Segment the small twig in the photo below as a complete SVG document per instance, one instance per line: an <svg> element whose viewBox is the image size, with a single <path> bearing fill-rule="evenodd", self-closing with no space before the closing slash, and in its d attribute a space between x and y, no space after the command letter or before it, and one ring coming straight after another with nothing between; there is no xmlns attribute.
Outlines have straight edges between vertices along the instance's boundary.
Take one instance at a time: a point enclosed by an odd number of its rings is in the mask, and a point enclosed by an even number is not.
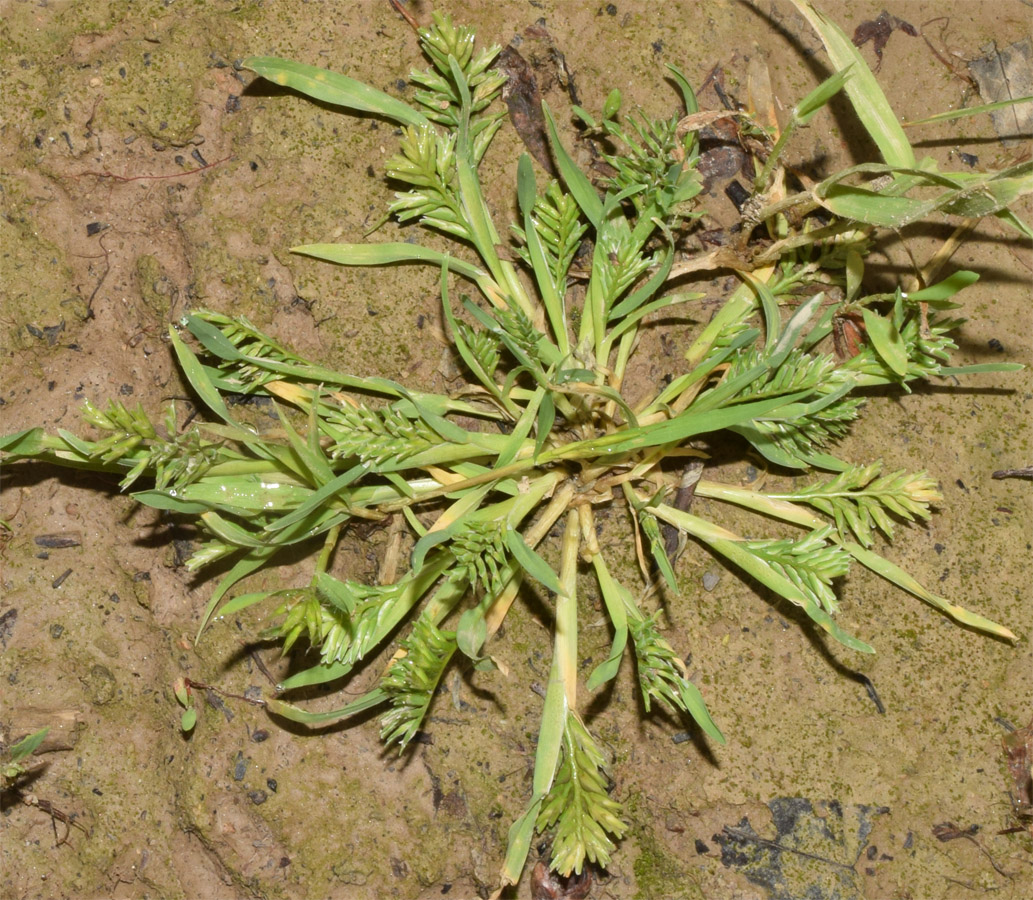
<svg viewBox="0 0 1033 900"><path fill-rule="evenodd" d="M203 166L187 171L168 174L154 175L123 176L106 171L89 171L78 173L77 177L90 176L101 178L109 178L122 182L129 182L141 180L157 180L177 178L196 174L219 165L234 158L230 155L221 159Z"/></svg>
<svg viewBox="0 0 1033 900"><path fill-rule="evenodd" d="M19 792L18 797L24 805L37 808L50 816L56 842L55 848L67 842L72 827L78 828L89 837L91 832L84 826L76 821L74 817L64 812L49 801L41 799L31 794L23 794ZM56 821L60 821L66 825L66 833L63 838L58 835Z"/></svg>
<svg viewBox="0 0 1033 900"><path fill-rule="evenodd" d="M391 6L395 9L398 14L402 16L413 29L414 31L419 32L420 26L414 17L407 11L399 0L389 0Z"/></svg>
<svg viewBox="0 0 1033 900"><path fill-rule="evenodd" d="M268 669L257 651L252 650L249 655L262 674L274 685L278 683L276 678L271 673L269 669Z"/></svg>
<svg viewBox="0 0 1033 900"><path fill-rule="evenodd" d="M1021 468L1000 470L996 471L992 475L992 479L999 480L1009 478L1033 478L1033 465Z"/></svg>
<svg viewBox="0 0 1033 900"><path fill-rule="evenodd" d="M89 117L84 124L85 130L85 136L88 137L92 136L92 126L99 104L103 98L103 94L99 94L95 100Z"/></svg>
<svg viewBox="0 0 1033 900"><path fill-rule="evenodd" d="M702 474L704 466L703 462L699 460L693 460L685 468L672 504L675 508L684 512L688 512L694 499L696 487ZM665 543L665 550L672 564L676 561L676 553L679 549L679 540L680 534L679 530L665 521L662 525Z"/></svg>
<svg viewBox="0 0 1033 900"><path fill-rule="evenodd" d="M241 695L231 693L210 685L187 678L185 678L184 682L188 688L214 692L214 694L242 701L252 705L264 708L267 706L266 701L259 699L254 699Z"/></svg>
<svg viewBox="0 0 1033 900"><path fill-rule="evenodd" d="M920 26L920 33L928 48L940 63L946 67L952 74L964 82L973 90L978 90L978 86L974 78L961 70L941 54L924 33L925 27L941 20L944 24L940 28L939 40L945 44L944 35L951 20L943 15L929 20Z"/></svg>
<svg viewBox="0 0 1033 900"><path fill-rule="evenodd" d="M102 235L98 240L98 244L103 251L105 263L105 269L86 302L86 320L93 319L92 303L111 270L109 258L110 251L104 246L103 241L106 235Z"/></svg>
<svg viewBox="0 0 1033 900"><path fill-rule="evenodd" d="M968 840L976 846L987 858L996 872L1006 878L1012 878L1013 876L1001 868L990 853L974 836L981 830L978 825L974 824L961 829L952 822L945 822L933 826L932 831L934 836L942 843L961 838Z"/></svg>

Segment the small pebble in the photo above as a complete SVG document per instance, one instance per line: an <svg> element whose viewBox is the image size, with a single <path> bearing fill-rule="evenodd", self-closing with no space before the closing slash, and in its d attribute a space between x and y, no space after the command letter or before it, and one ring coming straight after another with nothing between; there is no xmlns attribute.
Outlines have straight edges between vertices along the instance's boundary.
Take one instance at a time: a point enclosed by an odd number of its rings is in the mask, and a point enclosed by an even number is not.
<svg viewBox="0 0 1033 900"><path fill-rule="evenodd" d="M720 580L720 574L709 572L704 575L702 581L704 589L709 592L713 591L719 582Z"/></svg>

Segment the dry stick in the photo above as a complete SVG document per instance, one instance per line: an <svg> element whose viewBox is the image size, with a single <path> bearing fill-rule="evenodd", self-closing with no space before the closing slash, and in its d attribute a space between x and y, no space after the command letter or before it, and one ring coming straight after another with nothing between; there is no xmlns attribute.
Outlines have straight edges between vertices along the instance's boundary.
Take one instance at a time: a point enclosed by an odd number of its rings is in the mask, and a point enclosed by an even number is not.
<svg viewBox="0 0 1033 900"><path fill-rule="evenodd" d="M222 690L212 685L206 683L186 678L184 680L186 686L191 689L210 691L216 695L239 700L258 707L265 708L267 705L265 701L260 699L256 699Z"/></svg>
<svg viewBox="0 0 1033 900"><path fill-rule="evenodd" d="M78 828L89 837L91 834L90 830L75 820L75 817L64 812L48 800L38 798L32 794L23 794L19 792L18 797L24 805L37 808L50 816L55 837L55 848L60 846L67 842L72 827ZM55 821L62 821L66 826L66 833L63 838L59 838Z"/></svg>
<svg viewBox="0 0 1033 900"><path fill-rule="evenodd" d="M100 172L91 170L80 173L75 177L90 176L100 178L110 178L122 182L129 182L141 180L156 180L169 179L190 176L219 165L233 159L232 154L221 159L194 169L182 172L158 175L148 175L126 176L119 175L106 171Z"/></svg>
<svg viewBox="0 0 1033 900"><path fill-rule="evenodd" d="M946 67L953 75L963 81L973 90L978 91L978 85L973 77L965 72L959 67L954 65L937 50L924 32L925 27L939 21L945 22L940 29L939 38L946 50L945 32L950 22L949 17L941 16L929 20L920 26L920 32L923 39L928 48L942 65Z"/></svg>
<svg viewBox="0 0 1033 900"><path fill-rule="evenodd" d="M1024 468L999 470L992 473L992 479L999 480L1009 478L1033 478L1033 466L1022 467Z"/></svg>
<svg viewBox="0 0 1033 900"><path fill-rule="evenodd" d="M87 138L93 135L92 126L99 104L103 99L105 95L99 94L95 100L89 117L84 124L86 135Z"/></svg>
<svg viewBox="0 0 1033 900"><path fill-rule="evenodd" d="M105 269L86 302L86 320L93 319L92 303L111 270L109 258L110 252L104 245L103 240L106 235L102 235L98 240L98 244L103 251L105 264Z"/></svg>
<svg viewBox="0 0 1033 900"><path fill-rule="evenodd" d="M399 0L389 0L390 4L395 10L400 15L404 18L413 29L414 31L419 32L420 26L413 16L407 11Z"/></svg>
<svg viewBox="0 0 1033 900"><path fill-rule="evenodd" d="M700 460L693 460L685 468L672 505L681 511L688 512L694 499L696 487L704 468L704 463ZM666 522L662 522L661 529L664 534L665 550L672 564L676 563L680 534L679 530Z"/></svg>
<svg viewBox="0 0 1033 900"><path fill-rule="evenodd" d="M258 650L253 650L248 654L263 675L275 686L277 683L277 679L273 676L257 651Z"/></svg>

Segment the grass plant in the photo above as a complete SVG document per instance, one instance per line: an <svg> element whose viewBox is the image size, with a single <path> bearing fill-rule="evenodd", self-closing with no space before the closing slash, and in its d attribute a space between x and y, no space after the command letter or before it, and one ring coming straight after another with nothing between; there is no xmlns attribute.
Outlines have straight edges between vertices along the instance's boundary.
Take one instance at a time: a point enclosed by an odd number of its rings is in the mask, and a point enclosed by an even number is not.
<svg viewBox="0 0 1033 900"><path fill-rule="evenodd" d="M796 105L782 131L742 114L755 146L755 177L739 246L679 261L676 248L704 212L698 129L710 120L681 71L669 68L685 111L666 119L621 113L619 94L611 95L601 118L575 111L605 142L608 177L593 179L576 165L548 108L543 110L560 179L542 184L526 154L518 163L515 223L495 223L484 198L478 167L506 115L497 101L506 77L491 67L499 47L477 48L473 31L439 15L419 36L431 67L412 73L416 101L410 105L346 76L277 58L249 58L246 69L316 100L400 125L399 151L387 161L387 176L400 187L389 210L396 218L455 240L454 255L409 242L319 243L293 248L296 253L344 266L428 265L439 271L443 318L467 381L461 390L436 394L386 379L335 371L300 357L241 318L197 309L168 332L179 366L206 415L183 424L173 403L159 426L139 407L84 405L84 418L98 436L30 429L1 439L5 456L123 473L122 488L143 504L195 520L207 538L186 565L196 571L220 562L224 570L202 616L201 632L214 618L252 610L289 651L304 643L319 650L320 662L286 679L266 707L277 716L316 726L381 707L381 737L403 751L417 733L449 665L496 670L492 640L522 589L533 588L553 604L553 650L526 810L511 827L500 883L517 882L536 831L551 835L551 866L563 875L607 864L626 827L618 798L609 795L605 756L579 713L584 696L615 678L626 653L634 658L644 709L660 706L691 718L710 741L726 740L662 630L648 589L655 580L675 604L693 602L681 593L665 531L675 530L796 607L832 639L861 654L873 647L837 624L837 581L858 563L969 628L1010 640L1010 630L932 593L878 551L877 533L890 540L898 523L927 519L940 496L933 476L841 459L835 445L860 419L866 390L1013 366L951 366L954 296L978 277L964 270L938 278L946 253L919 272L917 290L865 293L865 259L878 232L939 214L967 219L993 215L1029 238L1031 230L1011 209L1032 188L1030 163L993 173L941 172L931 159L918 159L865 61L838 27L805 3L794 1L823 39L836 73ZM684 351L684 370L643 400L625 395L624 381L651 317L698 311L702 294L684 289L685 275L734 271L739 283ZM782 153L791 133L809 121L843 91L883 157L804 187L786 170ZM357 521L394 525L380 580L368 584L330 574L335 549ZM586 573L595 579L612 630L612 651L579 684L578 585ZM396 646L375 689L337 709L314 711L289 700L292 690L347 681L360 661L391 646ZM753 455L799 478L791 491L752 490L710 478L704 464L712 450ZM271 591L234 592L246 578L300 548L313 550L308 583ZM757 539L744 537L678 503L678 488L755 513ZM259 431L229 401L242 396L271 400L279 425ZM864 327L851 356L831 353L832 332L847 315ZM636 548L642 581L619 579L615 545ZM597 509L616 506L626 513L607 518L620 537L597 538ZM554 527L562 532L557 568L538 551ZM186 728L196 719L185 691L179 690Z"/></svg>

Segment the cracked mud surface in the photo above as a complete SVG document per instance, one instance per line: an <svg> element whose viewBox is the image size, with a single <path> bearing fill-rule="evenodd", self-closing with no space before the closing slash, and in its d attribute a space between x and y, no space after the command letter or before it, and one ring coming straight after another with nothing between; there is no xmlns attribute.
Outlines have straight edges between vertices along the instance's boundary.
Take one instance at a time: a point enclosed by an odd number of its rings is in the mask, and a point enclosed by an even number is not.
<svg viewBox="0 0 1033 900"><path fill-rule="evenodd" d="M440 321L435 272L342 270L291 256L287 247L320 240L360 240L392 195L381 177L391 129L250 81L233 62L251 54L275 54L334 68L405 97L408 70L422 65L413 34L385 3L7 2L1 3L4 105L0 234L3 433L39 424L78 431L81 401L140 403L153 414L184 391L163 334L191 306L244 315L313 360L445 389L452 364L434 335ZM290 663L256 640L255 620L220 621L194 646L193 637L212 585L180 567L184 535L174 522L135 504L102 475L15 466L5 472L0 517L12 526L0 551L0 721L8 741L48 724L52 734L29 790L85 825L58 847L46 812L5 797L0 848L5 897L470 897L495 884L509 824L527 802L540 700L527 687L548 672L547 610L514 611L498 650L512 676L447 681L426 730L430 740L403 757L382 751L374 718L320 733L286 730L250 705L211 695L192 738L182 738L170 683L181 674L237 694L270 686L251 653L279 677ZM640 714L628 661L606 703L587 701L588 722L614 757L613 775L631 827L595 897L778 897L813 888L817 896L947 898L990 890L999 898L1024 897L1030 885L1029 836L995 834L1012 823L999 717L1019 726L1029 719L1031 485L990 479L991 471L1030 464L1030 374L969 376L959 391L934 386L903 397L875 396L845 456L936 475L946 499L927 527L900 528L891 557L944 596L1009 626L1021 636L1015 648L957 628L929 607L857 571L845 586L841 622L879 651L866 659L824 642L797 618L692 547L678 563L685 598L668 606L667 638L686 653L728 747L681 740L683 722ZM575 76L584 107L597 110L612 86L653 113L673 111L676 94L662 84L664 62L679 65L695 85L719 62L742 97L749 59L766 61L775 94L787 107L817 82L824 58L787 3L643 3L505 2L446 5L484 41L504 44L542 17ZM879 79L904 119L975 102L964 61L1029 37L1029 7L1019 0L888 4L935 45L896 29L886 39ZM958 362L1030 361L1030 249L995 224L982 224L952 262L983 274L966 296ZM974 154L987 167L1001 167L1030 146L1004 147L985 118L923 129L920 155ZM923 226L887 242L873 273L891 285L949 234L949 227ZM487 161L491 203L505 222L519 141L504 129ZM792 152L844 161L847 119L808 128ZM374 530L341 555L342 572L370 577L385 537ZM780 843L778 875L760 876L733 839ZM882 12L882 3L822 4L848 32ZM934 825L981 826L972 839L937 841ZM685 346L689 322L657 337L657 346ZM854 671L871 678L887 711L880 715ZM785 809L821 837L816 845L787 825ZM542 87L553 109L565 109L562 88L546 79ZM667 362L660 351L638 378L661 378ZM262 575L259 584L290 583L290 567ZM583 642L603 653L610 637L599 629ZM44 548L42 535L70 536L73 546ZM527 875L514 895L530 896ZM743 463L729 477L751 478Z"/></svg>

